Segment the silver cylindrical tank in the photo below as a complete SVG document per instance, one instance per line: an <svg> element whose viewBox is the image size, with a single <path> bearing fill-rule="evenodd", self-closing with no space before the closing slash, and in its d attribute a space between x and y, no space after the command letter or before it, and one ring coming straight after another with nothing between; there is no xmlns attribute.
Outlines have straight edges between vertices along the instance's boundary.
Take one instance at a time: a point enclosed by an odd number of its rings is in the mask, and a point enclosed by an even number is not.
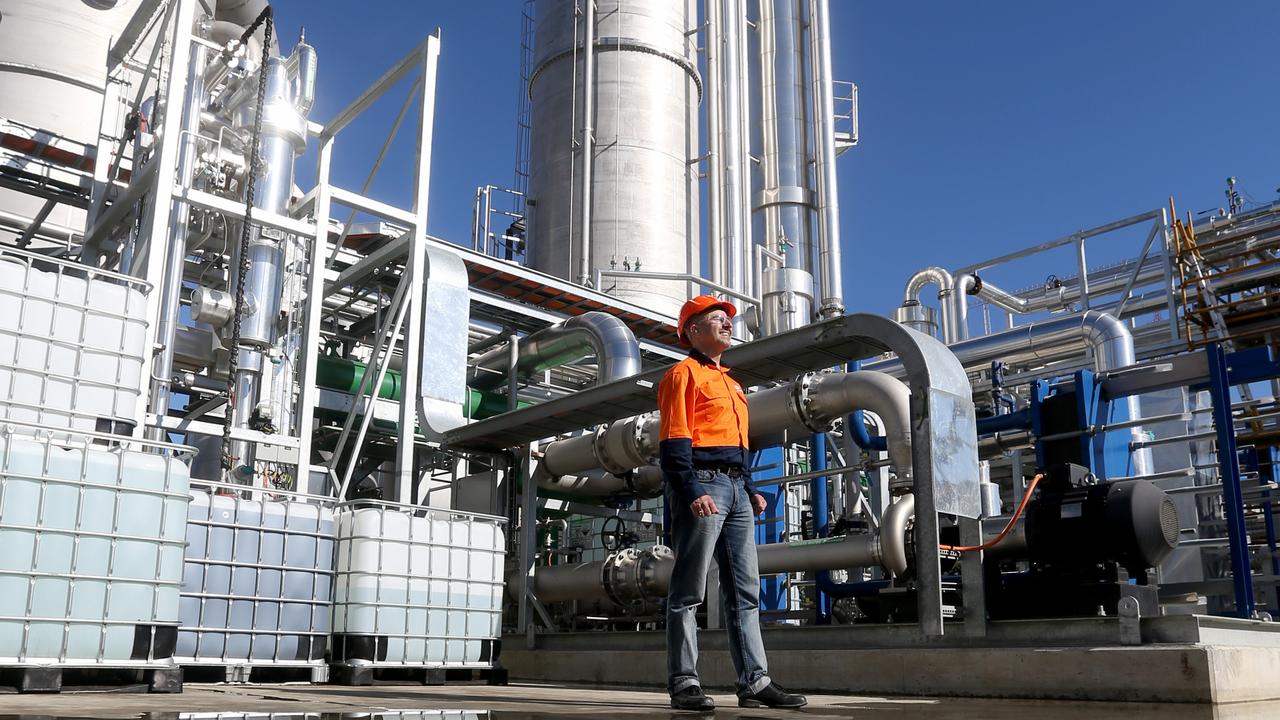
<svg viewBox="0 0 1280 720"><path fill-rule="evenodd" d="M138 5L136 0L59 1L41 0L0 0L0 117L18 121L75 141L88 144L96 142L106 70L106 57L112 37L120 34Z"/></svg>
<svg viewBox="0 0 1280 720"><path fill-rule="evenodd" d="M702 87L696 68L694 37L685 35L697 25L696 4L691 0L598 0L595 4L593 53L582 47L586 34L576 0L540 0L536 3L534 62L528 90L531 98L530 193L530 265L539 271L580 282L584 244L589 272L628 269L661 273L693 273L699 271L698 166L689 162L699 155L697 113ZM674 317L691 292L684 281L605 277L602 289L622 299ZM584 118L584 76L593 77L593 118ZM583 160L590 162L589 213L582 213ZM593 131L584 139L583 127Z"/></svg>
<svg viewBox="0 0 1280 720"><path fill-rule="evenodd" d="M139 4L136 0L0 0L0 117L40 132L38 138L49 139L44 133L88 146L96 144L107 70L106 61L111 38L120 34ZM0 189L0 209L27 218L35 216L44 201L28 195ZM84 222L84 212L64 204L54 209L47 222L81 229Z"/></svg>

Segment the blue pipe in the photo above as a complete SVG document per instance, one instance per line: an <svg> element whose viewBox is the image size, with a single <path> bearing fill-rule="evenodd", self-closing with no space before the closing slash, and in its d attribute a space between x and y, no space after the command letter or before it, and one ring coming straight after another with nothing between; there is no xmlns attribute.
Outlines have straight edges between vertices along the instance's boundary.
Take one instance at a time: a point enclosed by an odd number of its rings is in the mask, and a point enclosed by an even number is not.
<svg viewBox="0 0 1280 720"><path fill-rule="evenodd" d="M875 451L887 451L887 439L883 436L871 436L865 427L863 410L856 410L847 417L845 424L852 434L852 438L857 446L862 450ZM850 373L860 370L860 361L848 362L847 369Z"/></svg>
<svg viewBox="0 0 1280 720"><path fill-rule="evenodd" d="M829 506L826 476L819 476L811 479L812 512L816 537L824 538L829 536L828 510ZM826 433L816 433L811 436L811 471L826 470ZM815 622L821 625L830 624L830 598L815 584L816 615ZM827 575L825 571L818 571L817 576Z"/></svg>
<svg viewBox="0 0 1280 720"><path fill-rule="evenodd" d="M994 416L978 418L976 423L977 433L979 437L992 435L998 432L1017 430L1030 430L1032 426L1030 408L1026 408L1013 412Z"/></svg>

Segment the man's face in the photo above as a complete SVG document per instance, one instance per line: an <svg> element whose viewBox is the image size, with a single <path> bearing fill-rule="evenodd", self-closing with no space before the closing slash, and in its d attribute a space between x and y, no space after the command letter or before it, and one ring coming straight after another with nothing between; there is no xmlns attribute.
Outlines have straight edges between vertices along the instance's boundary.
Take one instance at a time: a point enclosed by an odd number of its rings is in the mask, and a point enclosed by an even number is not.
<svg viewBox="0 0 1280 720"><path fill-rule="evenodd" d="M724 310L717 308L700 315L691 320L686 327L686 334L692 346L705 354L713 356L721 353L730 347L732 335L732 321Z"/></svg>

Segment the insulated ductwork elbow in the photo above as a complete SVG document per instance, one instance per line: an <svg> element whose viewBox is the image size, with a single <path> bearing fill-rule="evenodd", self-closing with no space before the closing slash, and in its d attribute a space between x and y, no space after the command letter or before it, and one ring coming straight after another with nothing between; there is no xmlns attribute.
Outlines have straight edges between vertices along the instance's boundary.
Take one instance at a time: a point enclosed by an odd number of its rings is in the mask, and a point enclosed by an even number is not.
<svg viewBox="0 0 1280 720"><path fill-rule="evenodd" d="M928 267L917 272L909 280L904 290L904 299L898 314L898 321L921 330L922 322L926 327L931 324L931 313L925 312L926 306L922 306L920 297L922 289L931 284L937 285L938 289L937 297L939 301L941 335L946 342L954 342L956 330L951 297L954 291L954 279L948 271L939 267ZM903 322L912 317L909 322Z"/></svg>
<svg viewBox="0 0 1280 720"><path fill-rule="evenodd" d="M622 320L606 313L593 311L569 319L561 323L530 334L519 342L516 373L523 379L548 369L569 364L587 357L595 357L598 365L597 385L638 374L641 368L639 345L633 333ZM476 389L490 389L502 385L506 380L510 364L509 351L503 346L486 353L477 359L469 384Z"/></svg>
<svg viewBox="0 0 1280 720"><path fill-rule="evenodd" d="M887 374L870 371L857 371L844 373L808 374L787 385L768 389L751 394L748 398L751 421L753 449L781 444L789 437L797 437L828 430L833 422L856 410L865 410L877 414L884 423L891 469L899 479L895 485L910 486L912 475L910 417L910 391L903 382Z"/></svg>

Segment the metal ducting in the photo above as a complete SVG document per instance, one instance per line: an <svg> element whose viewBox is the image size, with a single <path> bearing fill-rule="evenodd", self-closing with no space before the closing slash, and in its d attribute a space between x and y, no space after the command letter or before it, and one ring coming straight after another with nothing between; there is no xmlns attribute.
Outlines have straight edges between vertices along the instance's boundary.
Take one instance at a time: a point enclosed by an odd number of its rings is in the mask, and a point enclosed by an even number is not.
<svg viewBox="0 0 1280 720"><path fill-rule="evenodd" d="M587 357L595 357L598 365L597 383L601 384L637 374L642 369L638 342L629 327L620 319L607 313L592 311L531 334L520 340L518 347L517 374L523 380L548 369L569 364ZM470 386L477 389L490 389L506 384L510 362L510 351L505 345L489 351L476 360L474 371L469 379Z"/></svg>
<svg viewBox="0 0 1280 720"><path fill-rule="evenodd" d="M674 554L664 545L645 550L631 548L613 554L602 561L536 568L534 576L534 593L541 602L612 602L622 606L645 601L655 602L666 597L674 564ZM852 535L756 546L760 574L840 569L878 565L881 561L880 538L872 535ZM516 595L524 586L524 576L519 572L508 575L507 586L508 595Z"/></svg>

